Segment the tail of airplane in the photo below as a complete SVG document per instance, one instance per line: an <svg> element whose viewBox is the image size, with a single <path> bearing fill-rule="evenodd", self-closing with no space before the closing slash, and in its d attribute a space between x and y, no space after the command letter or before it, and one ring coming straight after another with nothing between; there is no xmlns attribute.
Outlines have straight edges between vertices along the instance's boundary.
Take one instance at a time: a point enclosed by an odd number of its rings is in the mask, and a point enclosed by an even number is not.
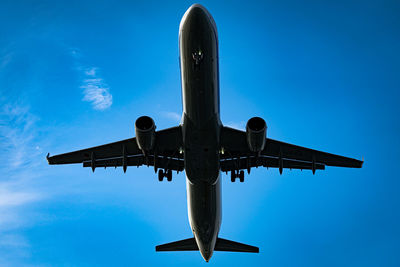
<svg viewBox="0 0 400 267"><path fill-rule="evenodd" d="M258 253L260 248L253 246L249 245L224 239L218 237L216 243L214 250L215 251L243 252ZM156 252L165 251L199 251L195 238L189 238L183 240L177 241L156 246Z"/></svg>
<svg viewBox="0 0 400 267"><path fill-rule="evenodd" d="M199 250L197 244L195 240L195 238L190 238L182 240L181 240L156 246L156 252L163 251L195 251Z"/></svg>
<svg viewBox="0 0 400 267"><path fill-rule="evenodd" d="M240 252L259 253L259 248L254 246L249 245L233 241L228 240L226 239L218 238L216 244L214 251L223 251Z"/></svg>

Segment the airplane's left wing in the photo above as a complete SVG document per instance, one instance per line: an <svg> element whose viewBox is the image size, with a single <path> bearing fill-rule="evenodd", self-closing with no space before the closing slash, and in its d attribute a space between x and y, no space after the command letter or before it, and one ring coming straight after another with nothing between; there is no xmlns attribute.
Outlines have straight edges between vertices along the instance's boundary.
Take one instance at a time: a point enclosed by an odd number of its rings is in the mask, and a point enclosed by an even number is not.
<svg viewBox="0 0 400 267"><path fill-rule="evenodd" d="M125 146L125 152L129 155L138 155L142 154L141 150L137 147L136 138L131 138L116 142L89 148L80 150L47 157L48 162L50 165L57 164L67 164L82 163L86 161L107 159L121 157L123 154L123 150Z"/></svg>
<svg viewBox="0 0 400 267"><path fill-rule="evenodd" d="M145 165L170 170L183 171L183 159L179 151L182 145L181 128L179 126L155 132L155 143L154 148L145 155L139 147L135 138L131 138L103 145L53 156L47 156L48 163L52 165L55 164L67 164L82 163L84 167L91 167L93 170L97 167L115 167L122 166L125 170L127 166L138 166Z"/></svg>
<svg viewBox="0 0 400 267"><path fill-rule="evenodd" d="M266 167L279 168L281 173L283 168L292 169L309 169L314 171L319 169L322 170L327 166L347 167L358 168L362 167L363 161L320 151L286 143L268 138L266 138L264 149L257 154L250 151L247 142L246 132L227 127L223 127L221 134L221 143L224 153L221 157L221 170L226 172L231 171L236 171L246 169L250 172L250 168L259 166Z"/></svg>

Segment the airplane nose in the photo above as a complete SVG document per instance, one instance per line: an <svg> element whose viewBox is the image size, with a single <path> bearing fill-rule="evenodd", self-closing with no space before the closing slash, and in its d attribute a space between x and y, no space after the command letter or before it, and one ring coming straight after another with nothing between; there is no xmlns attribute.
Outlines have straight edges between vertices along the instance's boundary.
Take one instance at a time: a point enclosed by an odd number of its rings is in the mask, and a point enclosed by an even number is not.
<svg viewBox="0 0 400 267"><path fill-rule="evenodd" d="M209 17L207 15L208 11L203 6L199 4L193 4L188 10L188 15L192 15L193 14L201 16L205 16Z"/></svg>
<svg viewBox="0 0 400 267"><path fill-rule="evenodd" d="M213 33L216 39L217 37L217 29L214 20L211 15L206 8L199 4L194 4L186 11L181 21L180 26L180 36L184 31L187 34L193 34L197 36L202 36L200 35L206 34Z"/></svg>
<svg viewBox="0 0 400 267"><path fill-rule="evenodd" d="M199 4L194 4L188 9L183 17L180 26L181 31L183 27L190 30L202 28L207 26L212 25L212 23L210 19L208 11L201 5Z"/></svg>
<svg viewBox="0 0 400 267"><path fill-rule="evenodd" d="M194 24L208 23L209 21L208 13L205 8L198 4L194 4L196 5L192 5L189 9L186 18L186 20L191 22Z"/></svg>

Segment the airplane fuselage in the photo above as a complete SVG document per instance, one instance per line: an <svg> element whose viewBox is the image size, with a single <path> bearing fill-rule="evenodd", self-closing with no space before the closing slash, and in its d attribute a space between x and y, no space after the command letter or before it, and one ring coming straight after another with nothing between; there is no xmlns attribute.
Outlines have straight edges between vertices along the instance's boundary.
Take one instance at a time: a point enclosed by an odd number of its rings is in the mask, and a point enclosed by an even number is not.
<svg viewBox="0 0 400 267"><path fill-rule="evenodd" d="M221 128L219 98L218 40L215 23L206 9L199 5L193 5L185 14L181 22L179 34L180 59L183 106L183 115L182 126L184 150L184 160L187 184L188 216L193 233L202 256L208 261L212 254L214 249L221 223L221 188L219 159L220 145L220 132Z"/></svg>

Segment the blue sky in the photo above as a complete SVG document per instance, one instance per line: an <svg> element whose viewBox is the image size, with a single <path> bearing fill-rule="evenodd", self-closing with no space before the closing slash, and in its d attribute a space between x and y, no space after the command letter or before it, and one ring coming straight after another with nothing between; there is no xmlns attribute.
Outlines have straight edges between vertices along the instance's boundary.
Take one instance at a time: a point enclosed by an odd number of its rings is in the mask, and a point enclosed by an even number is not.
<svg viewBox="0 0 400 267"><path fill-rule="evenodd" d="M141 114L153 117L159 129L176 125L182 112L178 56L178 30L180 19L192 1L157 1L1 1L0 6L0 177L0 266L32 266L189 265L207 265L198 252L155 254L154 245L191 237L187 216L185 174L175 175L172 183L159 183L151 168L129 168L125 175L121 169L96 170L94 174L80 165L64 166L48 166L44 156L49 152L55 154L106 143L134 136L134 122ZM400 77L400 4L396 1L298 1L231 2L203 1L203 5L212 13L218 27L220 54L221 117L224 124L242 128L251 116L262 116L268 124L268 137L284 141L365 160L363 169L328 168L314 176L309 171L285 171L281 177L277 170L255 169L244 183L230 183L229 177L223 175L223 218L220 236L260 247L260 255L216 252L208 265L289 266L399 266L400 232L398 159L400 126L399 121Z"/></svg>

